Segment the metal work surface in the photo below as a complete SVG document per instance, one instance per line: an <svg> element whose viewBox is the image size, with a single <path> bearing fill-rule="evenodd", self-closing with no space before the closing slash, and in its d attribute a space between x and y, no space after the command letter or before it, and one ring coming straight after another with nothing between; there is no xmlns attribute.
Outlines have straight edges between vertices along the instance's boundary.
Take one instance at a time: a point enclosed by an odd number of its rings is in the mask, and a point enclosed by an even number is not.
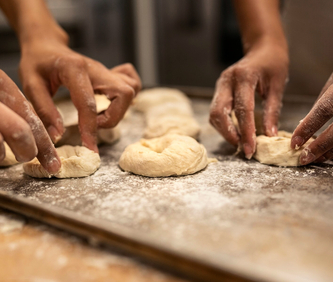
<svg viewBox="0 0 333 282"><path fill-rule="evenodd" d="M253 160L248 161L240 156L234 156L235 149L224 141L208 123L209 100L194 99L193 104L197 119L202 127L201 142L207 149L209 157L216 157L220 162L209 164L205 170L190 176L162 178L150 178L137 176L121 171L117 164L118 159L126 146L138 140L143 132L144 122L140 115L133 113L122 123L122 138L116 145L100 147L102 163L101 168L92 176L79 179L33 179L23 174L21 165L0 170L0 190L4 192L1 196L11 195L11 201L0 200L1 205L19 211L17 203L35 205L35 217L43 220L43 213L49 210L52 215L51 224L62 226L55 221L68 221L63 226L69 230L72 218L74 231L91 227L91 231L83 232L89 236L103 229L128 241L136 249L135 244L148 246L147 253L156 251L156 255L169 254L169 259L173 256L194 261L192 273L202 264L222 275L231 272L231 278L242 277L255 280L282 281L333 281L333 167L326 164L295 168L281 168L263 165ZM281 120L281 129L292 131L311 105L286 103ZM184 271L190 274L191 269L188 265ZM199 278L210 277L205 274Z"/></svg>

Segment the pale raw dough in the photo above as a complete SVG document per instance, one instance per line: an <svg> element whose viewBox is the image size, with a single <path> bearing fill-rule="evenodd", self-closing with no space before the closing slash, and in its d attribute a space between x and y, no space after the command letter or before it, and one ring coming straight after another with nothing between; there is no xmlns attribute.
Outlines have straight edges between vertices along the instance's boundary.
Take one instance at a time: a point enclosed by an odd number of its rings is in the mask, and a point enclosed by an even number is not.
<svg viewBox="0 0 333 282"><path fill-rule="evenodd" d="M29 162L23 165L24 172L29 175L36 178L48 178L52 177L61 178L86 177L94 173L100 166L100 159L99 154L92 151L85 147L79 146L72 147L74 146L65 145L56 149L61 161L61 168L59 172L54 175L51 175L44 169L36 158Z"/></svg>
<svg viewBox="0 0 333 282"><path fill-rule="evenodd" d="M144 113L146 122L146 127L143 136L146 138L156 138L170 133L174 133L193 137L194 138L198 138L200 131L200 126L194 118L190 100L184 93L176 89L166 88L154 88L146 90L140 92L134 102L134 109Z"/></svg>
<svg viewBox="0 0 333 282"><path fill-rule="evenodd" d="M315 139L311 138L308 142L301 146L299 150L293 150L290 148L292 133L284 131L278 131L278 137L270 137L263 135L258 136L256 140L257 144L256 153L252 156L261 163L279 166L287 166L285 167L299 166L299 157L303 149Z"/></svg>
<svg viewBox="0 0 333 282"><path fill-rule="evenodd" d="M145 113L150 109L155 107L159 105L163 105L167 103L172 103L189 104L191 103L189 99L184 93L179 90L170 88L152 88L150 89L142 90L137 96L134 101L134 105L133 106L135 110Z"/></svg>
<svg viewBox="0 0 333 282"><path fill-rule="evenodd" d="M60 114L62 117L64 126L67 128L61 139L57 143L56 145L59 146L67 145L78 146L82 144L81 137L78 126L78 112L74 105L70 99L63 99L65 100L56 101L56 105ZM120 130L118 125L116 127L108 129L99 129L97 132L97 144L103 143L112 144L119 140L120 136ZM96 93L95 97L97 113L104 111L108 108L111 103L105 95L97 95Z"/></svg>
<svg viewBox="0 0 333 282"><path fill-rule="evenodd" d="M14 165L20 163L16 160L15 156L10 148L5 141L4 144L6 155L4 159L5 160L0 161L0 167L5 167Z"/></svg>
<svg viewBox="0 0 333 282"><path fill-rule="evenodd" d="M169 134L158 138L150 139L144 139L127 147L120 158L119 165L123 170L136 174L151 177L163 177L175 175L186 175L195 173L205 168L209 161L207 157L206 149L193 138L186 136L174 134Z"/></svg>

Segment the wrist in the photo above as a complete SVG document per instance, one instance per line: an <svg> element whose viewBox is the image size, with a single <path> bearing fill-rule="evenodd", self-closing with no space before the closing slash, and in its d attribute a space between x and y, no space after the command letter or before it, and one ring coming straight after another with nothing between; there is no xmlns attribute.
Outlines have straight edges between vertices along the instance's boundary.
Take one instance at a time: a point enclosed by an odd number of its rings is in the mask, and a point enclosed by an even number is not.
<svg viewBox="0 0 333 282"><path fill-rule="evenodd" d="M285 35L279 36L267 34L265 34L260 36L248 43L244 42L243 45L244 53L246 54L259 49L265 48L269 48L273 50L279 50L284 53L288 54L288 45L286 39L284 36Z"/></svg>
<svg viewBox="0 0 333 282"><path fill-rule="evenodd" d="M44 42L51 43L49 42L57 43L68 46L69 39L68 35L56 22L48 21L44 22L38 21L40 22L30 22L30 24L23 29L19 30L18 33L19 40L22 51L24 50L26 46L30 46L36 44L43 44Z"/></svg>

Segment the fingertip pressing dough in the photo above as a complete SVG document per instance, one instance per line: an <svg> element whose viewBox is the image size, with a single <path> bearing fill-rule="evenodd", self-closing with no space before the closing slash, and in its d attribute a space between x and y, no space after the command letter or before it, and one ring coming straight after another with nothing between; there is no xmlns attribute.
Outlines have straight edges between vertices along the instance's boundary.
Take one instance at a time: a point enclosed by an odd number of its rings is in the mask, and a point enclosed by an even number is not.
<svg viewBox="0 0 333 282"><path fill-rule="evenodd" d="M60 170L56 174L52 175L47 172L41 165L37 158L23 165L24 172L29 175L36 178L49 178L53 177L60 178L86 177L94 173L100 166L100 158L99 154L86 148L87 147L77 146L73 147L73 146L66 145L56 149L61 161L61 166Z"/></svg>
<svg viewBox="0 0 333 282"><path fill-rule="evenodd" d="M12 151L6 142L4 142L5 152L6 156L5 157L1 162L0 160L0 167L6 167L14 165L19 163L16 159L16 158Z"/></svg>
<svg viewBox="0 0 333 282"><path fill-rule="evenodd" d="M299 157L303 149L315 139L312 138L297 150L294 150L290 148L292 133L284 131L279 131L277 137L270 137L263 135L258 136L256 140L257 144L256 151L253 157L261 163L266 164L280 166L285 166L289 167L296 166L300 166L299 161Z"/></svg>
<svg viewBox="0 0 333 282"><path fill-rule="evenodd" d="M195 173L205 168L209 161L207 157L206 149L194 139L188 136L173 134L169 134L158 138L148 139L144 139L127 147L120 158L119 165L123 170L136 174L151 177L163 177L177 175L186 175Z"/></svg>

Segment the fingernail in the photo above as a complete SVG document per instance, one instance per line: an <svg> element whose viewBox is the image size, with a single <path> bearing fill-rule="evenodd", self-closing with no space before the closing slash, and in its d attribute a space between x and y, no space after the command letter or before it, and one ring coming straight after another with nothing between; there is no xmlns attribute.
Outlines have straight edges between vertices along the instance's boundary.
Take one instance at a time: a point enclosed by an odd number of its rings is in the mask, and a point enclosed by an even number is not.
<svg viewBox="0 0 333 282"><path fill-rule="evenodd" d="M273 126L271 130L271 131L273 135L273 136L277 136L278 132L277 127L275 126Z"/></svg>
<svg viewBox="0 0 333 282"><path fill-rule="evenodd" d="M251 159L253 155L253 150L251 146L247 143L246 143L244 144L243 145L243 150L245 154L245 156L247 159Z"/></svg>
<svg viewBox="0 0 333 282"><path fill-rule="evenodd" d="M300 156L300 163L301 165L305 165L310 163L314 161L316 158L316 156L310 152L306 150L304 150Z"/></svg>
<svg viewBox="0 0 333 282"><path fill-rule="evenodd" d="M47 129L48 132L50 137L54 144L55 144L61 139L61 135L57 129L52 125L50 125Z"/></svg>
<svg viewBox="0 0 333 282"><path fill-rule="evenodd" d="M292 148L297 150L304 144L304 140L303 138L299 136L296 136L292 138L291 141L291 146Z"/></svg>
<svg viewBox="0 0 333 282"><path fill-rule="evenodd" d="M59 162L57 158L53 158L52 160L47 163L47 170L50 174L54 174L58 172L59 171L61 167L61 163Z"/></svg>

